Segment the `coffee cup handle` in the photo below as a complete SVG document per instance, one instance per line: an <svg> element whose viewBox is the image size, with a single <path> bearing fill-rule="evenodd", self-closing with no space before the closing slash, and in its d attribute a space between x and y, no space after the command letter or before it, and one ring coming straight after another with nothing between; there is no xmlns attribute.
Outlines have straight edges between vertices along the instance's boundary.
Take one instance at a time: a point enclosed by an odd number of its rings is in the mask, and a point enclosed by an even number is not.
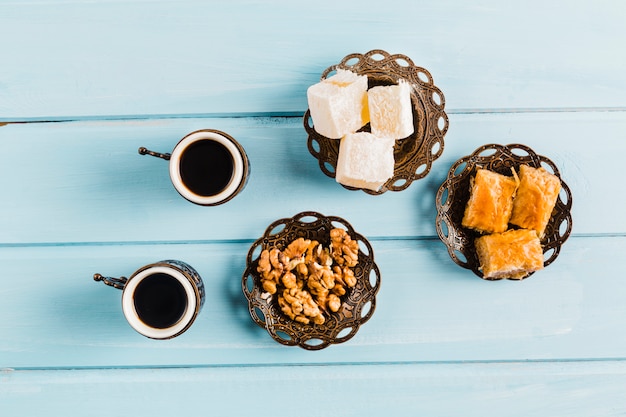
<svg viewBox="0 0 626 417"><path fill-rule="evenodd" d="M171 154L169 153L160 153L148 150L148 149L144 147L140 147L138 150L139 154L144 155L148 154L149 155L156 157L161 158L165 160L170 160Z"/></svg>
<svg viewBox="0 0 626 417"><path fill-rule="evenodd" d="M105 277L98 273L95 273L93 279L96 281L101 281L108 285L121 290L123 289L125 285L128 280L126 277L115 278L113 277Z"/></svg>

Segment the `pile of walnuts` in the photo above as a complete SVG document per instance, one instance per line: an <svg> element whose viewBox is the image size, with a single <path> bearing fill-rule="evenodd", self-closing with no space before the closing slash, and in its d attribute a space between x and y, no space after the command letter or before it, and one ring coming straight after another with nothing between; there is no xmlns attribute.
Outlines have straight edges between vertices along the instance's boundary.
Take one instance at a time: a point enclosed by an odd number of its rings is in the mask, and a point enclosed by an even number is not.
<svg viewBox="0 0 626 417"><path fill-rule="evenodd" d="M337 312L341 305L340 297L346 294L346 289L356 286L356 279L352 268L358 264L358 242L353 240L344 229L335 228L330 231L330 244L328 248L314 240L299 238L293 241L282 251L276 248L266 249L261 252L257 268L260 275L265 297L276 294L278 303L283 313L291 319L306 324L310 323L321 324L325 322L324 313Z"/></svg>

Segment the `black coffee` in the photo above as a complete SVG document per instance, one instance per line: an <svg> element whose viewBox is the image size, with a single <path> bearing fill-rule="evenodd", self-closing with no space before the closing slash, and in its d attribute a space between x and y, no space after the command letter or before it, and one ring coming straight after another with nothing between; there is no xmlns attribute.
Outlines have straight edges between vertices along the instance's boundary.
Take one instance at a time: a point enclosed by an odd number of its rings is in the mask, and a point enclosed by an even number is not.
<svg viewBox="0 0 626 417"><path fill-rule="evenodd" d="M233 174L234 162L232 156L225 146L220 143L213 140L199 140L188 146L181 157L180 164L180 172L183 183L195 194L203 196L212 196L217 194L224 190L228 185Z"/></svg>
<svg viewBox="0 0 626 417"><path fill-rule="evenodd" d="M187 296L184 287L178 280L171 276L164 273L156 273L146 277L137 285L134 295L134 303L135 309L141 321L150 327L162 329L170 327L177 323L184 314L186 310L187 302Z"/></svg>

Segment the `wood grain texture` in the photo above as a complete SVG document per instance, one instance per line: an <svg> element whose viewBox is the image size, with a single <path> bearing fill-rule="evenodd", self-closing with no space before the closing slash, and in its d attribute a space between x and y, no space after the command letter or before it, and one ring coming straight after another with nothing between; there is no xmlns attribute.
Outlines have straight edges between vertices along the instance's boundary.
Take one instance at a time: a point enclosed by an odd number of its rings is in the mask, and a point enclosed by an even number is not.
<svg viewBox="0 0 626 417"><path fill-rule="evenodd" d="M623 387L626 383L626 367L623 361L604 362L449 364L360 365L264 367L227 367L188 369L126 369L63 371L6 371L0 373L0 396L5 410L19 410L21 415L48 416L52 412L73 415L79 410L97 416L172 415L187 409L213 415L240 415L273 416L295 412L302 417L323 415L352 416L408 415L465 416L502 415L525 417L529 415L556 416L622 416L626 411Z"/></svg>
<svg viewBox="0 0 626 417"><path fill-rule="evenodd" d="M573 237L555 263L522 282L486 282L453 263L439 240L385 240L372 242L376 261L381 271L382 283L374 315L350 341L316 352L280 345L251 321L241 289L241 279L250 243L131 245L102 245L2 248L0 261L4 266L0 316L8 318L0 322L0 367L17 368L143 367L219 365L432 362L449 361L504 361L625 358L626 336L618 330L626 326L625 291L621 274L608 271L626 271L626 262L621 254L626 248L625 237ZM154 341L139 335L126 322L121 311L121 291L93 281L93 273L115 276L128 276L145 264L171 258L183 260L196 268L203 278L207 292L205 307L191 329L172 341ZM598 271L605 271L599 283Z"/></svg>
<svg viewBox="0 0 626 417"><path fill-rule="evenodd" d="M0 188L4 196L0 208L0 243L9 244L97 242L240 240L258 238L272 221L309 210L342 217L367 237L435 237L435 195L453 162L486 143L523 143L554 161L573 193L574 234L622 234L626 232L626 218L618 214L626 210L626 201L618 190L623 156L626 152L626 112L573 112L566 113L477 114L452 116L443 156L434 162L432 171L425 179L414 182L406 191L373 196L345 189L321 172L315 159L306 149L306 135L300 118L168 119L137 121L100 121L65 123L17 124L0 127L0 138L7 156L0 167ZM251 162L251 175L246 189L228 204L215 207L198 207L181 198L174 189L169 178L167 162L137 153L138 147L143 146L164 152L170 151L185 134L199 128L216 128L231 134L245 147Z"/></svg>
<svg viewBox="0 0 626 417"><path fill-rule="evenodd" d="M319 1L313 4L295 4L289 0L212 2L193 0L124 2L103 0L95 1L1 2L0 9L0 121L98 116L208 114L302 114L306 108L305 88L318 81L322 71L348 54L378 49L405 54L433 74L436 84L444 91L449 110L626 107L626 57L621 44L626 35L624 3L607 0L591 2L542 1L506 2L487 0L470 3L456 0L440 1L386 1L382 7L380 1Z"/></svg>
<svg viewBox="0 0 626 417"><path fill-rule="evenodd" d="M626 202L621 181L626 142L626 104L625 3L608 0L499 2L494 0L358 1L302 3L287 0L211 2L195 0L0 1L0 409L0 416L191 414L272 416L285 413L301 415L554 416L626 416L626 309L625 298ZM442 157L434 162L431 173L402 192L374 196L346 190L322 173L307 149L303 120L307 87L319 80L322 71L348 54L378 49L404 54L429 71L445 96L450 122ZM573 232L555 263L522 282L485 282L453 263L435 233L435 194L452 163L486 143L522 143L554 161L573 194ZM280 345L251 320L240 286L247 250L271 222L306 210L343 217L371 242L382 279L374 315L350 341L316 352ZM121 313L121 292L93 281L93 273L126 277L145 264L173 258L188 262L200 272L207 288L207 301L197 321L184 335L169 341L150 340L133 331ZM166 162L136 153L140 146L167 153L186 134L200 128L220 129L234 136L247 150L253 171L245 191L225 206L198 207L179 197L169 180Z"/></svg>

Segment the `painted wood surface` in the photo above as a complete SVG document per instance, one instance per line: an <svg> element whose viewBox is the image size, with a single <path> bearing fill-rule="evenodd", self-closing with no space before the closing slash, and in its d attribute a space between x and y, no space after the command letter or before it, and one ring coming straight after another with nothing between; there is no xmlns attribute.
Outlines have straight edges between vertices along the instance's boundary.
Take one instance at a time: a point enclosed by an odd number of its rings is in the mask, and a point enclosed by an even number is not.
<svg viewBox="0 0 626 417"><path fill-rule="evenodd" d="M485 143L523 143L554 161L574 195L574 234L613 234L626 232L626 218L617 214L624 211L626 202L619 196L622 158L626 151L626 112L561 112L557 113L529 113L452 115L443 155L434 162L432 172L402 192L388 192L380 196L347 190L322 173L315 158L308 152L301 118L174 119L56 123L14 124L0 127L0 139L8 157L0 167L0 183L5 197L0 218L1 242L11 244L90 242L186 241L257 239L272 221L307 210L343 217L367 237L435 237L435 194L453 163ZM242 193L226 205L208 208L193 205L180 198L169 180L167 161L137 154L140 145L163 152L169 152L186 133L202 128L218 129L233 135L245 148L251 163L250 180ZM607 204L608 195L613 197L612 204Z"/></svg>
<svg viewBox="0 0 626 417"><path fill-rule="evenodd" d="M130 245L103 245L3 248L1 261L7 265L3 291L2 316L13 318L0 323L1 367L22 368L125 367L285 364L399 363L408 362L563 360L624 358L626 335L618 330L624 325L626 291L620 271L626 270L625 260L620 255L626 247L625 237L573 237L554 264L523 282L486 282L452 263L443 245L438 240L376 240L372 242L376 262L381 270L382 282L374 315L349 342L316 352L282 346L272 340L266 331L252 323L241 289L241 280L250 243ZM121 311L121 292L92 280L93 273L128 276L143 265L169 258L179 259L193 265L202 276L207 289L206 305L191 329L174 340L157 342L140 336L128 325ZM615 273L603 274L600 284L596 271L605 269L608 258Z"/></svg>
<svg viewBox="0 0 626 417"><path fill-rule="evenodd" d="M420 1L356 2L229 1L167 0L28 1L0 1L0 265L0 415L167 415L184 412L230 415L362 415L626 416L626 307L625 298L626 202L621 181L626 142L626 57L624 50L626 6L617 1L575 2ZM346 54L379 48L406 55L430 71L444 93L450 122L442 157L434 162L431 173L402 192L374 196L347 190L323 174L307 150L302 118L306 105L306 88ZM486 282L453 263L435 233L435 193L453 162L486 143L523 143L554 161L573 193L573 233L553 265L522 282ZM246 252L272 221L306 210L343 217L371 242L383 278L374 315L350 341L316 352L280 345L250 319L241 289ZM145 339L129 327L121 312L121 292L93 281L93 273L126 277L145 264L168 258L182 259L198 269L207 287L207 303L190 331L168 342ZM221 129L244 145L253 169L243 194L221 207L198 207L180 198L169 180L166 162L136 153L140 145L167 153L183 135L200 128Z"/></svg>
<svg viewBox="0 0 626 417"><path fill-rule="evenodd" d="M305 88L318 80L322 71L350 53L380 49L409 56L416 64L429 69L446 96L448 110L461 111L480 109L613 108L626 106L626 57L622 45L626 35L626 8L621 1L547 1L502 2L495 0L465 2L456 0L438 1L321 1L299 4L289 0L204 2L200 0L98 1L26 1L0 1L0 120L47 119L106 116L193 114L300 114L306 109Z"/></svg>
<svg viewBox="0 0 626 417"><path fill-rule="evenodd" d="M83 411L94 416L169 415L191 410L213 415L243 415L276 416L296 413L303 417L324 415L343 416L384 415L394 411L404 415L469 416L502 415L523 417L531 415L621 416L626 412L626 402L623 395L626 370L622 361L603 362L491 363L374 365L255 367L229 367L178 369L134 369L31 371L7 371L0 373L0 397L4 406L30 416L47 416L52 413L79 414Z"/></svg>

